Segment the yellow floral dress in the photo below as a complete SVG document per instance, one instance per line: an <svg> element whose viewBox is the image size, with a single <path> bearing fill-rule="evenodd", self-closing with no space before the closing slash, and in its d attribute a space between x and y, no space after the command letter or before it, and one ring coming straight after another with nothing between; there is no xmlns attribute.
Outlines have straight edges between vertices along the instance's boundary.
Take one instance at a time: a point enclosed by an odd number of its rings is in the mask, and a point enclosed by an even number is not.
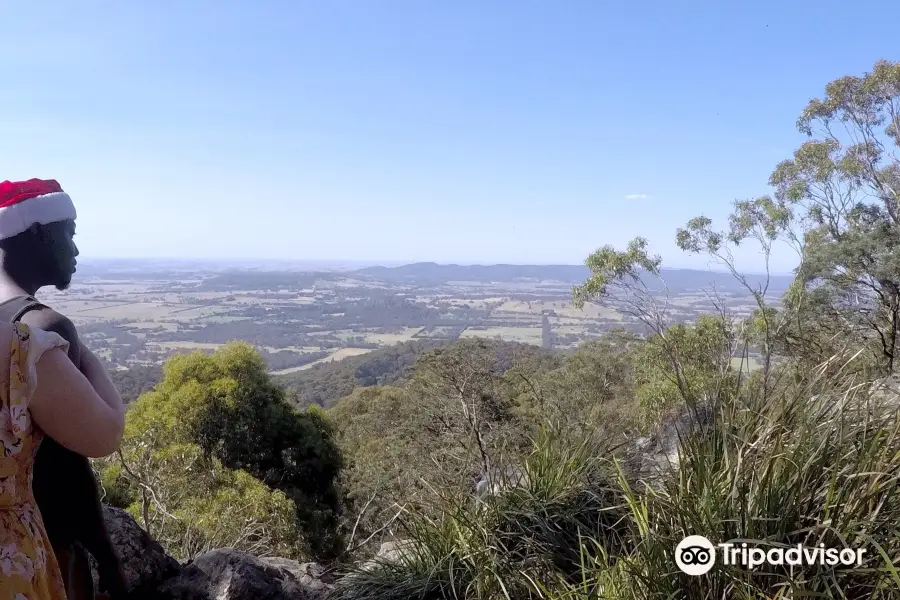
<svg viewBox="0 0 900 600"><path fill-rule="evenodd" d="M36 383L35 364L43 353L55 347L67 349L68 343L56 334L16 323L10 344L9 385L0 384L0 600L65 600L66 596L58 564L54 555L31 490L32 467L44 433L31 422L28 404Z"/></svg>

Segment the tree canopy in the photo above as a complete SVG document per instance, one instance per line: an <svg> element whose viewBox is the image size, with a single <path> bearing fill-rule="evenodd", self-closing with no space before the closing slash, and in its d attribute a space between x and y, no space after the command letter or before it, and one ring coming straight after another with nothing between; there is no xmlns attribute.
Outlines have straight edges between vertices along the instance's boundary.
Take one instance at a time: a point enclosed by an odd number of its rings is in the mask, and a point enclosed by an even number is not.
<svg viewBox="0 0 900 600"><path fill-rule="evenodd" d="M224 482L240 483L250 498L259 498L260 529L272 530L267 518L286 520L285 513L269 510L273 502L283 508L287 499L298 531L302 533L302 551L317 556L333 556L341 551L337 530L340 511L340 497L336 483L342 464L341 454L331 435L331 427L321 410L298 412L286 401L284 391L270 380L263 359L246 343L232 343L211 354L199 352L171 357L164 366L162 379L152 391L143 395L129 408L120 466L113 463L107 477L121 478L129 491L118 495L130 501L129 507L143 518L152 513L161 521L178 516L179 511L209 509L208 518L216 520L215 513L240 515L246 507L226 505L237 497L228 492ZM200 468L217 473L205 486L199 484L194 469ZM160 488L173 491L164 493L173 500L162 502ZM248 543L256 543L255 536L250 536Z"/></svg>

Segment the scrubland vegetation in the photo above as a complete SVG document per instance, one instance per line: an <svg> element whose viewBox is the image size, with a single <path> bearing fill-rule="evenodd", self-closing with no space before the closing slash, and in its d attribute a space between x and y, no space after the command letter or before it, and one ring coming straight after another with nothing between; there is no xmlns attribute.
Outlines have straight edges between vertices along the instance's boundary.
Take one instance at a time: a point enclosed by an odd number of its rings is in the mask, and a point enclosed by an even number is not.
<svg viewBox="0 0 900 600"><path fill-rule="evenodd" d="M605 246L586 259L592 276L572 291L575 303L613 301L643 326L642 332L612 330L566 354L521 344L472 339L399 351L377 366L354 362L353 381L328 369L338 383L325 386L307 374L294 385L309 406L298 409L251 346L240 343L168 359L159 383L131 405L121 454L98 463L108 502L124 506L179 559L219 546L323 562L344 573L332 595L340 599L474 598L618 599L896 598L900 587L900 386L893 387L900 318L900 64L880 62L865 76L836 79L802 113L797 126L811 138L771 173L772 195L737 202L723 230L701 215L675 234L683 251L709 254L746 287L756 305L750 317L735 317L724 300L709 314L686 323L669 315L661 262L638 237L624 251ZM746 568L718 564L705 576L681 574L673 561L676 543L691 534L774 547L798 543L867 549L860 568L811 566ZM792 247L800 263L788 293L774 303L765 284L747 281L731 257L735 245L758 246L765 256ZM394 543L394 556L365 564L386 541ZM658 466L673 439L680 460ZM320 390L337 386L346 392L335 402Z"/></svg>

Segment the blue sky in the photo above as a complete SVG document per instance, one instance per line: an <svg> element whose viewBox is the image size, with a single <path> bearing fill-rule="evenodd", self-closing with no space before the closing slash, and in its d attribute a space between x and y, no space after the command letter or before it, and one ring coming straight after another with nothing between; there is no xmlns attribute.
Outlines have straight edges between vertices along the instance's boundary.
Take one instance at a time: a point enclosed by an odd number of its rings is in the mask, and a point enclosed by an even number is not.
<svg viewBox="0 0 900 600"><path fill-rule="evenodd" d="M644 235L669 266L706 266L707 259L687 257L674 246L674 230L697 213L724 220L732 200L763 194L771 168L802 141L793 124L806 102L837 76L864 73L879 58L899 59L896 33L900 4L882 1L639 2L461 1L446 2L333 0L315 2L223 0L104 2L0 2L0 86L0 179L55 178L73 195L79 210L79 243L85 257L285 258L303 260L577 263L600 244L624 245L634 235ZM740 255L744 269L759 270L759 258L749 250ZM785 252L776 257L775 270L790 270L794 257Z"/></svg>

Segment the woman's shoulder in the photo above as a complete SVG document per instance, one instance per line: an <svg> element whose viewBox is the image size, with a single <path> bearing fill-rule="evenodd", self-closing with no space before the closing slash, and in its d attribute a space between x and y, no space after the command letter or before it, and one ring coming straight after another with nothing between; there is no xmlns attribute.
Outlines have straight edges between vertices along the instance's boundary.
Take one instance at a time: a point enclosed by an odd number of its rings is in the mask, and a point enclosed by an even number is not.
<svg viewBox="0 0 900 600"><path fill-rule="evenodd" d="M47 369L53 370L55 363L40 360L47 352L56 348L67 349L68 343L58 334L20 323L8 324L0 324L0 379L0 385L7 390L7 401L11 406L15 404L24 409L31 401L38 383L38 373ZM62 353L61 358L66 356Z"/></svg>
<svg viewBox="0 0 900 600"><path fill-rule="evenodd" d="M0 322L0 381L7 381L10 369L15 362L18 366L31 366L47 351L54 348L68 349L68 342L57 334L19 322L15 323Z"/></svg>
<svg viewBox="0 0 900 600"><path fill-rule="evenodd" d="M37 348L41 351L57 347L67 349L69 344L66 340L57 333L32 326L19 322L14 323L0 323L0 346L14 346L18 343L26 343L31 347ZM9 338L10 344L4 344L1 342Z"/></svg>
<svg viewBox="0 0 900 600"><path fill-rule="evenodd" d="M56 346L67 343L59 334L26 324L22 322L9 323L7 322L0 322L0 348L7 348L17 343L26 342L32 342L41 346Z"/></svg>

